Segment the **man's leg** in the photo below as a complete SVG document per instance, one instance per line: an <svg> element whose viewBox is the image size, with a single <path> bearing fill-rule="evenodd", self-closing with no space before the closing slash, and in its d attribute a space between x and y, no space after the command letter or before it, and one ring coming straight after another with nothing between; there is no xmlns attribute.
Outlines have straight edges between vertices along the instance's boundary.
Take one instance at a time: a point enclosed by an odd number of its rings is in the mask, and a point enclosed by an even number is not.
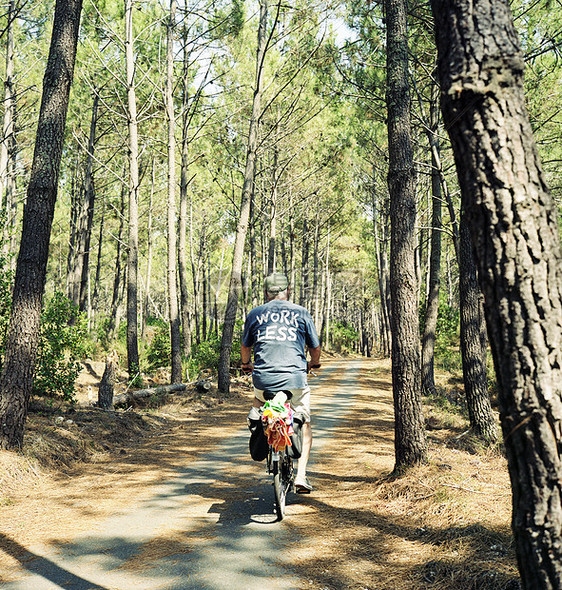
<svg viewBox="0 0 562 590"><path fill-rule="evenodd" d="M307 464L312 444L312 430L310 422L305 422L302 426L303 445L302 449L301 456L298 461L296 481L306 481L306 474Z"/></svg>
<svg viewBox="0 0 562 590"><path fill-rule="evenodd" d="M298 461L297 468L297 473L295 479L295 490L299 493L309 493L313 490L306 476L306 470L312 444L312 431L310 419L310 389L308 386L302 390L293 390L293 398L292 402L294 405L295 415L299 415L304 418L304 422L301 427L302 435L302 447L301 456Z"/></svg>

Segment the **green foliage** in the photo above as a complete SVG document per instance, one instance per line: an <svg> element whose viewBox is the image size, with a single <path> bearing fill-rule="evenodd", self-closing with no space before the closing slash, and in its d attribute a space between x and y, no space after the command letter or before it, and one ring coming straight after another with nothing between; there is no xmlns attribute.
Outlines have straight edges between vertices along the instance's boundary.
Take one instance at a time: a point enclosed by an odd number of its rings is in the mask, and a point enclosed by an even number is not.
<svg viewBox="0 0 562 590"><path fill-rule="evenodd" d="M171 348L170 335L168 326L165 324L158 326L147 351L148 370L151 371L161 367L166 367L171 365Z"/></svg>
<svg viewBox="0 0 562 590"><path fill-rule="evenodd" d="M337 352L344 353L348 353L352 351L353 347L359 336L358 330L344 322L337 322L331 325L331 339L332 345Z"/></svg>
<svg viewBox="0 0 562 590"><path fill-rule="evenodd" d="M11 308L13 273L10 269L8 257L2 254L3 239L0 239L0 370L2 365L1 360L3 356Z"/></svg>
<svg viewBox="0 0 562 590"><path fill-rule="evenodd" d="M244 7L244 2L241 0L232 0L223 7L214 5L215 11L212 16L209 28L210 37L216 39L221 39L227 37L237 37L242 30L245 22Z"/></svg>
<svg viewBox="0 0 562 590"><path fill-rule="evenodd" d="M188 363L188 375L193 378L203 370L210 370L217 373L220 350L220 338L213 333L206 340L192 346L192 353Z"/></svg>
<svg viewBox="0 0 562 590"><path fill-rule="evenodd" d="M439 307L435 339L435 346L434 350L435 360L435 365L443 370L453 372L462 370L462 360L459 347L460 313L458 309L450 306L441 300ZM425 318L425 307L420 305L420 334L423 333Z"/></svg>
<svg viewBox="0 0 562 590"><path fill-rule="evenodd" d="M215 373L218 371L218 366L221 342L221 330L219 330L219 334L211 333L206 340L192 346L192 353L188 363L188 372L189 378L194 378L204 370L210 370ZM240 353L241 337L243 329L243 323L241 319L238 319L235 324L234 335L231 352L231 365L238 366L240 363Z"/></svg>
<svg viewBox="0 0 562 590"><path fill-rule="evenodd" d="M41 333L32 394L55 399L61 399L71 403L75 402L74 391L74 385L79 373L79 366L78 359L88 355L86 342L87 336L87 319L85 314L81 313L73 303L60 293L56 293L46 305L43 311L41 321Z"/></svg>

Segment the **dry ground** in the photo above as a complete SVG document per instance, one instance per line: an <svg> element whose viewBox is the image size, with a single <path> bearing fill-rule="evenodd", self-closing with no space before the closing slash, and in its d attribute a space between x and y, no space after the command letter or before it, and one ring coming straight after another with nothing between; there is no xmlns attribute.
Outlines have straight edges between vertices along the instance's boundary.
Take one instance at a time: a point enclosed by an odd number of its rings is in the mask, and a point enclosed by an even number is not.
<svg viewBox="0 0 562 590"><path fill-rule="evenodd" d="M298 534L289 550L290 561L305 583L304 589L358 589L513 590L519 587L510 531L510 490L504 457L496 450L485 452L469 442L464 420L430 405L425 406L431 462L395 480L389 477L393 467L393 442L392 399L388 361L366 360L353 415L342 425L331 443L316 455L310 474L316 491L288 509L286 524ZM139 501L151 495L151 485L166 478L244 423L250 395L247 379L239 379L226 399L214 393L201 395L193 391L159 400L157 409L108 412L86 407L67 414L55 408L37 408L29 416L25 455L0 452L0 550L0 584L14 577L20 570L19 561L32 544L64 543L121 507L128 497ZM91 364L80 381L80 399L86 401L88 386L101 376L100 367Z"/></svg>

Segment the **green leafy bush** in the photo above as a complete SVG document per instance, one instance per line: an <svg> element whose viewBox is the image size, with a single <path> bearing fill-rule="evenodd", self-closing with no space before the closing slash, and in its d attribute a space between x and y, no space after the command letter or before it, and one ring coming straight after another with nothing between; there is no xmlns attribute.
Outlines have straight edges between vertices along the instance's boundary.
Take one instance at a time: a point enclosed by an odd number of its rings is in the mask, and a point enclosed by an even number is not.
<svg viewBox="0 0 562 590"><path fill-rule="evenodd" d="M343 322L334 322L331 327L331 340L333 348L339 353L347 353L352 351L356 342L357 342L359 335L358 331L353 327Z"/></svg>
<svg viewBox="0 0 562 590"><path fill-rule="evenodd" d="M164 324L158 326L150 343L147 350L147 354L148 370L151 371L163 367L169 366L171 363L171 349L170 336L168 327Z"/></svg>
<svg viewBox="0 0 562 590"><path fill-rule="evenodd" d="M1 360L3 357L11 309L12 295L12 290L13 274L9 267L9 262L6 256L0 254L0 356L0 370L2 365ZM2 245L0 241L0 249Z"/></svg>
<svg viewBox="0 0 562 590"><path fill-rule="evenodd" d="M221 343L221 330L218 335L213 332L209 334L207 340L201 342L192 346L192 352L187 366L189 378L194 378L204 370L210 370L215 373L218 371L218 367ZM241 338L243 330L243 321L240 319L236 321L231 352L231 366L239 366L240 362L240 352Z"/></svg>
<svg viewBox="0 0 562 590"><path fill-rule="evenodd" d="M87 344L87 319L70 300L60 293L55 293L52 299L45 305L41 320L41 333L32 393L40 396L67 401L71 403L75 402L74 385L80 369L78 359L88 355Z"/></svg>

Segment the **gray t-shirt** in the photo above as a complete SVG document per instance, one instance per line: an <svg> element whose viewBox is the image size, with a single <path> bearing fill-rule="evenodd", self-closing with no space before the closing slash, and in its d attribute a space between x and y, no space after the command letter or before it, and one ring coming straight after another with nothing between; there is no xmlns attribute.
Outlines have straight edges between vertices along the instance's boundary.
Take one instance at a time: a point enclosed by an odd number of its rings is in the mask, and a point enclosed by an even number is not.
<svg viewBox="0 0 562 590"><path fill-rule="evenodd" d="M289 301L275 299L251 310L246 319L242 340L243 346L254 347L254 360L253 383L258 390L302 389L307 385L306 372L307 366L305 346L316 349L320 344L313 320L306 309Z"/></svg>

